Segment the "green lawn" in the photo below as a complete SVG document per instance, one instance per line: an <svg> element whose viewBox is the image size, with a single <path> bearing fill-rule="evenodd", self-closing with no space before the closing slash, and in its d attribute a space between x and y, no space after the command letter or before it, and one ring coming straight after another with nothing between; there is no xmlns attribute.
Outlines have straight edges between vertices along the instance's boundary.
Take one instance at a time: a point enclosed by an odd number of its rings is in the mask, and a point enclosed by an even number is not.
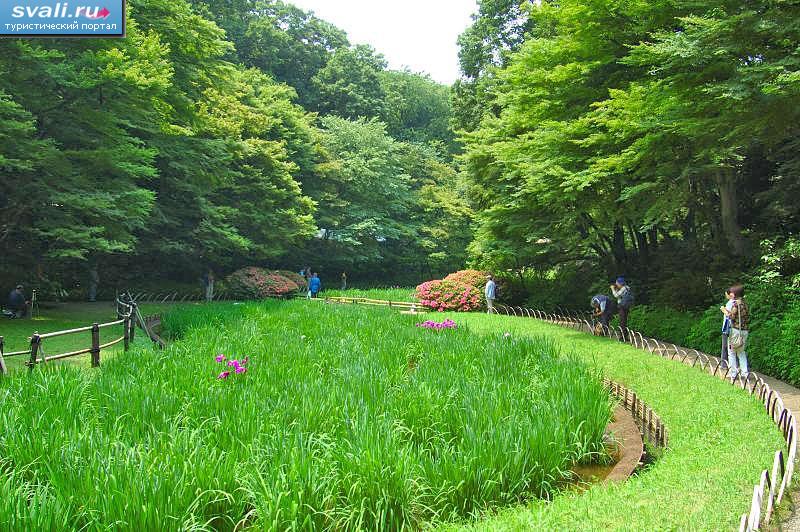
<svg viewBox="0 0 800 532"><path fill-rule="evenodd" d="M36 316L32 318L11 320L7 319L0 319L0 336L4 337L4 352L8 353L30 349L30 336L36 332L41 334L82 327L97 323L116 321L116 310L113 302L98 302L96 303L42 303ZM52 355L90 347L91 343L91 332L73 334L45 340L42 345L45 354ZM101 344L122 336L122 325L101 329ZM57 364L67 364L88 367L90 363L90 354L53 362ZM29 357L24 355L5 359L10 372L22 368ZM156 313L172 306L168 304L146 304L141 305L141 312L145 315ZM122 345L118 344L101 352L101 364L106 355L111 355L122 349Z"/></svg>
<svg viewBox="0 0 800 532"><path fill-rule="evenodd" d="M398 288L363 289L353 288L345 290L333 289L325 289L320 296L324 297L335 297L339 296L346 297L363 297L375 299L379 299L393 301L416 301L414 287L402 287Z"/></svg>

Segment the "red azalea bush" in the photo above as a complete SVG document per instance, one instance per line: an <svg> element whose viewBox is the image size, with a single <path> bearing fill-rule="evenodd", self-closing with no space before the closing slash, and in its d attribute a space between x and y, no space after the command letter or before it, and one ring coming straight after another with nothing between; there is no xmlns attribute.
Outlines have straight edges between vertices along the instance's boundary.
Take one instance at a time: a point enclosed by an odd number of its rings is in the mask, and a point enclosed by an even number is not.
<svg viewBox="0 0 800 532"><path fill-rule="evenodd" d="M478 309L481 304L481 294L477 287L460 282L445 279L428 281L416 287L416 296L421 305L439 311L454 311L465 312Z"/></svg>
<svg viewBox="0 0 800 532"><path fill-rule="evenodd" d="M298 284L285 276L256 267L247 267L236 271L226 278L225 283L230 295L236 299L253 300L263 299L271 297L284 297L300 290Z"/></svg>
<svg viewBox="0 0 800 532"><path fill-rule="evenodd" d="M486 284L488 274L490 273L471 269L464 270L461 270L450 274L445 277L444 280L458 282L480 288Z"/></svg>
<svg viewBox="0 0 800 532"><path fill-rule="evenodd" d="M278 270L271 272L274 274L280 275L292 281L298 285L298 287L302 288L306 286L306 281L305 277L296 272L285 270Z"/></svg>

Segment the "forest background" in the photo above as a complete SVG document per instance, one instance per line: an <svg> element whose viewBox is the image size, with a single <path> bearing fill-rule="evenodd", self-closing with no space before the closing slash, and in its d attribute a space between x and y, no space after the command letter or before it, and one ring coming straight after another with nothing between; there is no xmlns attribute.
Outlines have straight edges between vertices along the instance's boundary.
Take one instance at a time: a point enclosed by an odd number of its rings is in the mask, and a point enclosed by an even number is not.
<svg viewBox="0 0 800 532"><path fill-rule="evenodd" d="M722 290L733 282L746 282L754 315L752 352L756 363L779 376L800 381L796 352L800 343L800 239L800 2L787 0L723 1L567 0L563 1L481 0L472 24L459 39L462 77L450 88L414 72L389 70L382 56L368 46L350 44L344 31L287 3L268 0L129 0L128 37L122 40L2 40L0 49L0 283L7 288L21 281L48 297L83 297L91 268L99 270L102 290L145 285L195 284L208 267L220 277L246 265L297 270L309 264L330 281L346 270L352 284L410 285L469 265L505 276L505 299L542 308L585 308L592 293L606 291L611 278L624 274L635 289L638 307L632 323L662 338L711 350L716 341Z"/></svg>

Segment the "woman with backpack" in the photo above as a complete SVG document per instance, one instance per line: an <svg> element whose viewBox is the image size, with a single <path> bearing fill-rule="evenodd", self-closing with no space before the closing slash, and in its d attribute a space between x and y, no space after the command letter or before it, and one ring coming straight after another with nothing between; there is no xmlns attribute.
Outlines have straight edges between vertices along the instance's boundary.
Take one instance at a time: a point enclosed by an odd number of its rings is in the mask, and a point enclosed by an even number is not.
<svg viewBox="0 0 800 532"><path fill-rule="evenodd" d="M734 379L739 372L745 380L749 373L747 355L745 350L749 332L749 309L744 299L744 288L741 284L730 287L729 292L733 297L733 302L729 311L726 307L720 307L721 312L727 317L730 324L730 328L728 336L728 361L729 369L728 378Z"/></svg>

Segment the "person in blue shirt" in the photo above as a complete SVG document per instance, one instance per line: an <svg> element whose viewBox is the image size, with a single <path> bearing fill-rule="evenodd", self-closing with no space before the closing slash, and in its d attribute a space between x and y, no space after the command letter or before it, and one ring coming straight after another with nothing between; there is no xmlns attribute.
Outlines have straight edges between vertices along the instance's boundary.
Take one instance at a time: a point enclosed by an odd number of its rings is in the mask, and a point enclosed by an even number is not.
<svg viewBox="0 0 800 532"><path fill-rule="evenodd" d="M316 298L321 290L321 281L317 273L313 273L309 282L309 291L312 298Z"/></svg>
<svg viewBox="0 0 800 532"><path fill-rule="evenodd" d="M598 319L599 322L603 328L603 332L607 331L610 321L615 313L616 311L614 299L611 298L603 294L597 294L591 300L591 305L593 309L593 316Z"/></svg>
<svg viewBox="0 0 800 532"><path fill-rule="evenodd" d="M27 300L24 294L22 285L18 285L15 289L10 292L8 299L8 309L13 313L13 317L18 318L22 318L27 315L29 302Z"/></svg>
<svg viewBox="0 0 800 532"><path fill-rule="evenodd" d="M497 287L492 275L487 275L487 282L484 291L487 307L487 313L490 314L494 312L494 302L496 298L497 292Z"/></svg>

